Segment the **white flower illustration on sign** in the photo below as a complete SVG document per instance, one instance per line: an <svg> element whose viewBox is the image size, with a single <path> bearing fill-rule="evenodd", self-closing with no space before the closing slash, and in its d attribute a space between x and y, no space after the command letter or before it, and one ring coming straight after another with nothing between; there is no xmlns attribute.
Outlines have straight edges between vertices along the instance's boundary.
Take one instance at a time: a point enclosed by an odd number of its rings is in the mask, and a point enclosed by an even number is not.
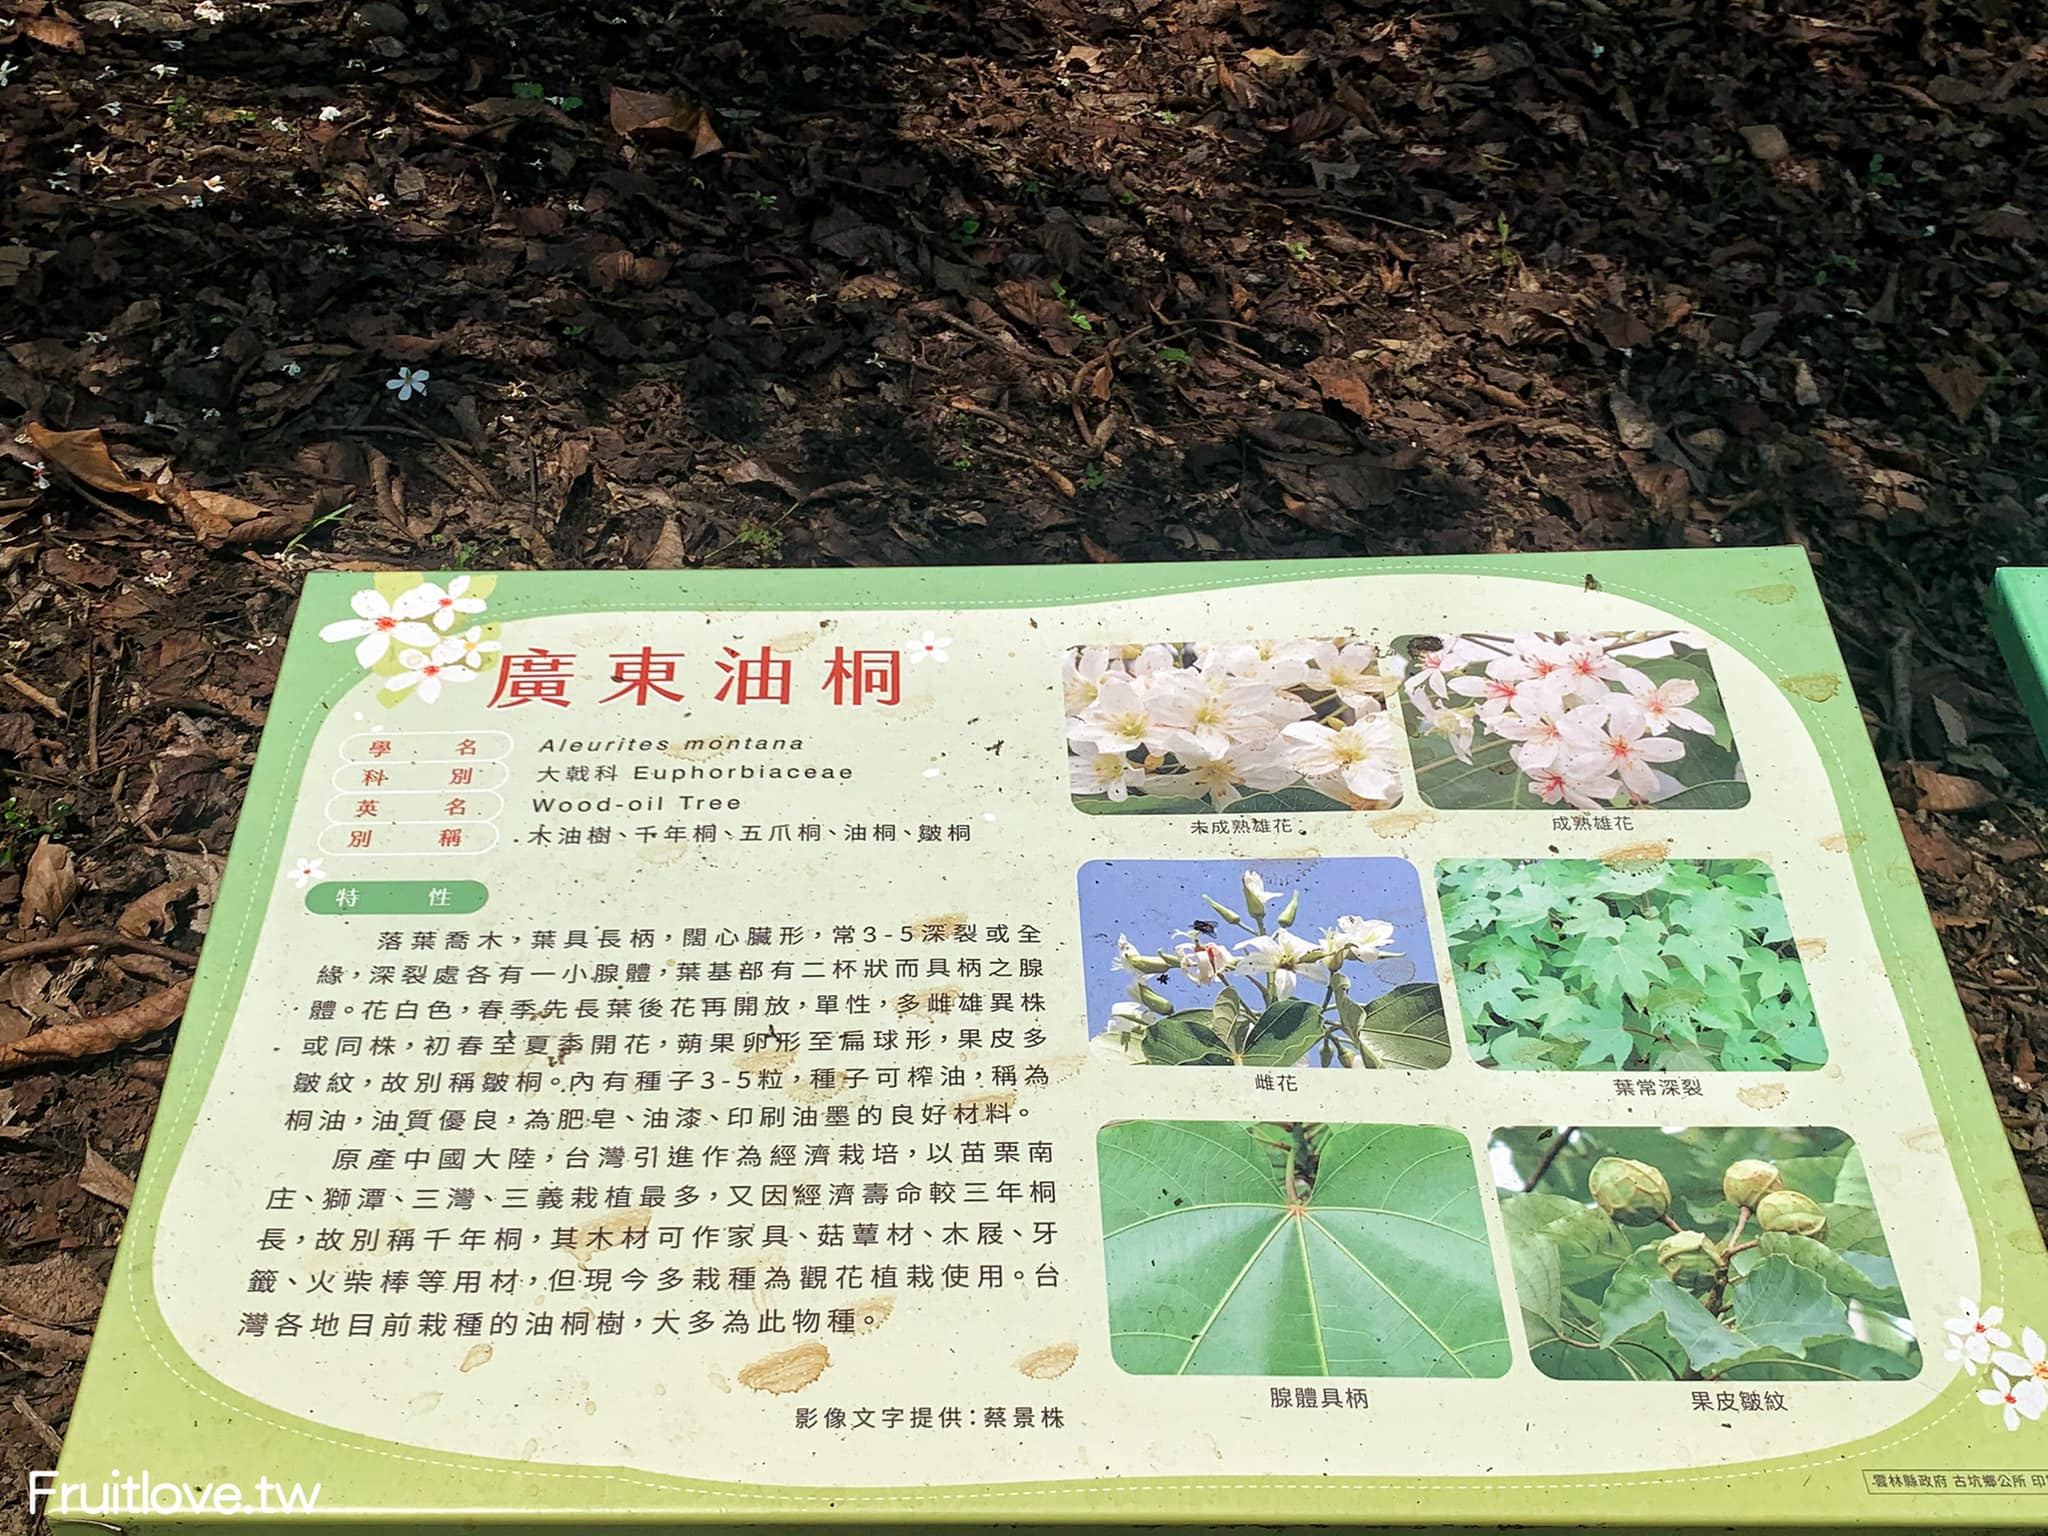
<svg viewBox="0 0 2048 1536"><path fill-rule="evenodd" d="M1978 1391L1978 1400L1988 1406L2001 1407L2004 1424L2008 1431L2018 1431L2022 1418L2037 1421L2048 1407L2048 1391L2039 1380L2028 1377L2016 1381L2008 1378L2005 1372L1994 1367L1991 1371L1992 1387Z"/></svg>
<svg viewBox="0 0 2048 1536"><path fill-rule="evenodd" d="M431 582L423 583L417 590L416 605L424 607L425 614L436 629L446 634L460 617L481 613L486 606L482 599L468 595L471 579L465 575L452 579L445 589Z"/></svg>
<svg viewBox="0 0 2048 1536"><path fill-rule="evenodd" d="M480 669L488 665L490 655L501 650L500 642L484 639L481 626L472 626L460 634L452 637L448 643L460 648L461 661L470 667ZM484 605L480 599L468 599L476 605L472 611L481 610Z"/></svg>
<svg viewBox="0 0 2048 1536"><path fill-rule="evenodd" d="M372 587L353 593L350 604L358 618L330 623L320 630L321 639L332 642L358 638L355 654L360 665L371 668L384 659L394 641L411 646L433 646L438 638L433 630L420 621L430 609L417 599L418 588L403 595L394 603Z"/></svg>
<svg viewBox="0 0 2048 1536"><path fill-rule="evenodd" d="M472 681L478 672L463 662L460 641L441 642L429 652L410 650L400 653L399 662L406 670L391 680L388 686L392 691L412 690L419 699L431 703L439 699L443 685Z"/></svg>
<svg viewBox="0 0 2048 1536"><path fill-rule="evenodd" d="M2003 1316L2002 1307L1988 1307L1980 1314L1975 1303L1967 1298L1961 1298L1959 1316L1945 1320L1944 1326L1949 1336L1944 1358L1953 1361L1960 1360L1968 1374L1974 1375L1979 1367L1988 1363L1994 1350L2010 1346L2010 1337L1999 1325Z"/></svg>
<svg viewBox="0 0 2048 1536"><path fill-rule="evenodd" d="M291 879L296 888L303 891L313 884L326 879L326 873L319 859L302 858L294 862L287 872L287 878Z"/></svg>
<svg viewBox="0 0 2048 1536"><path fill-rule="evenodd" d="M318 633L329 642L356 641L355 658L377 677L387 706L410 696L431 703L439 699L444 687L470 681L488 669L502 649L496 625L467 622L483 614L496 577L461 575L445 581L389 576L377 578L379 584L353 593L348 601L357 617L325 624Z"/></svg>
<svg viewBox="0 0 2048 1536"><path fill-rule="evenodd" d="M948 661L947 648L953 644L951 637L938 637L934 631L928 630L906 648L908 661L915 663L928 659L942 663Z"/></svg>

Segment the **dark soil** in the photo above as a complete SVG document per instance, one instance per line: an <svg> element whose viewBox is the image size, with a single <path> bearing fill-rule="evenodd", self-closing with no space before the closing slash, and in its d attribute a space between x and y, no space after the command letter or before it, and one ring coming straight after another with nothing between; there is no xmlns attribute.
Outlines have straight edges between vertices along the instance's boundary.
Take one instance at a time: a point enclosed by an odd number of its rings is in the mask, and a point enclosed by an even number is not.
<svg viewBox="0 0 2048 1536"><path fill-rule="evenodd" d="M16 0L0 57L0 410L0 1041L125 1008L185 979L204 925L302 573L319 567L699 567L1256 558L1792 542L1811 549L2023 1173L2047 1206L2048 780L1983 626L1988 573L2047 545L2048 21L2023 0L1290 3L1286 0L886 0L633 3ZM27 1468L51 1466L171 1041L161 1032L109 1056L0 1078L0 1276L35 1263L41 1316L0 1310L0 1530L19 1520ZM12 952L56 897L66 931L119 927L127 946ZM423 397L386 388L402 367L430 374Z"/></svg>

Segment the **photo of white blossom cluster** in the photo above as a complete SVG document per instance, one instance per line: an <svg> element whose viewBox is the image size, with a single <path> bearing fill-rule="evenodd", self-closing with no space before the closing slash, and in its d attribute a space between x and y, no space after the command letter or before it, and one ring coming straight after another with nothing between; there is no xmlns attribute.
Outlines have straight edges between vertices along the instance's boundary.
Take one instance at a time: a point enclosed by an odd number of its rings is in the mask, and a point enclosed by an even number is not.
<svg viewBox="0 0 2048 1536"><path fill-rule="evenodd" d="M1096 813L1158 812L1189 814L1379 809L1399 802L1401 785L1395 721L1387 702L1397 678L1376 646L1354 638L1231 643L1165 643L1074 647L1064 661L1063 690L1072 792L1078 807Z"/></svg>
<svg viewBox="0 0 2048 1536"><path fill-rule="evenodd" d="M1419 789L1429 806L1453 809L1624 809L1655 804L1671 808L1728 809L1747 804L1748 793L1717 682L1700 635L1682 631L1589 634L1517 633L1409 637L1397 645Z"/></svg>

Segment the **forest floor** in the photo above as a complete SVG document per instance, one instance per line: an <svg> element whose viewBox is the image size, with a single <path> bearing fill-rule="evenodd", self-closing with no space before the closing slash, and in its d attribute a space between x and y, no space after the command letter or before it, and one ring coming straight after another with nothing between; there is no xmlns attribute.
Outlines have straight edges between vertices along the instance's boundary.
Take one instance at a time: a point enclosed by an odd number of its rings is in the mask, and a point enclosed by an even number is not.
<svg viewBox="0 0 2048 1536"><path fill-rule="evenodd" d="M308 569L779 566L1208 559L1800 543L1812 553L2006 1126L2037 1208L2048 1205L2048 781L1984 627L1985 582L1997 564L2048 559L2048 40L2038 8L2005 0L1635 0L1290 3L1286 0L688 0L684 3L394 0L13 0L0 59L0 1047L46 1025L142 1005L169 1019L203 932L300 581ZM0 1521L16 1521L27 1468L52 1466L172 1038L161 1031L111 1056L0 1077ZM114 931L115 945L35 945L54 909L69 933Z"/></svg>

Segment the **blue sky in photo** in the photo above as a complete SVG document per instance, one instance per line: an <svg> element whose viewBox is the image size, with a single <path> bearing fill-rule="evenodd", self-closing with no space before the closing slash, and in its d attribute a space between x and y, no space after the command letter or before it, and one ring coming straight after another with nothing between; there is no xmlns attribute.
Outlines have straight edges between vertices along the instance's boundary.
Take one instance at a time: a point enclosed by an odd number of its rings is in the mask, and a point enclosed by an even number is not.
<svg viewBox="0 0 2048 1536"><path fill-rule="evenodd" d="M1125 1000L1132 975L1115 964L1119 933L1148 953L1185 941L1171 936L1201 918L1217 923L1217 940L1230 946L1250 936L1222 921L1201 899L1206 893L1244 916L1241 877L1247 866L1259 872L1269 892L1268 927L1295 889L1302 895L1292 929L1313 943L1344 914L1387 921L1396 928L1390 950L1401 952L1372 966L1348 965L1354 999L1365 1003L1404 981L1436 979L1419 874L1409 862L1394 857L1248 860L1103 860L1086 863L1078 873L1089 1035L1102 1033L1114 1004ZM1176 971L1149 983L1180 1007L1197 1007L1213 999L1216 988L1199 988Z"/></svg>

